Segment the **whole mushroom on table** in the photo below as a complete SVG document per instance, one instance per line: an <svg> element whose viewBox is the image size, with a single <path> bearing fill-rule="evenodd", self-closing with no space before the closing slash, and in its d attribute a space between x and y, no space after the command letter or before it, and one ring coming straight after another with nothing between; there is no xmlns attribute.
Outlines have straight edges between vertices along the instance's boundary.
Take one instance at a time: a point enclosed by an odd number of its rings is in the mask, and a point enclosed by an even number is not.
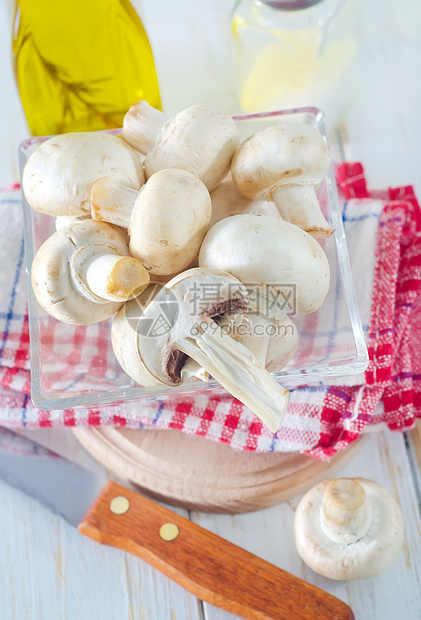
<svg viewBox="0 0 421 620"><path fill-rule="evenodd" d="M319 483L304 495L297 508L294 520L294 534L296 546L299 554L306 564L316 572L331 579L340 580L352 580L372 577L387 569L397 556L403 544L404 536L404 529L402 513L399 505L393 496L379 484L371 480L360 478L341 478Z"/></svg>
<svg viewBox="0 0 421 620"><path fill-rule="evenodd" d="M126 115L121 138L107 134L68 134L46 140L28 160L23 176L23 190L31 207L57 217L57 232L44 242L34 258L32 272L33 289L39 302L55 319L86 325L115 315L112 325L112 344L119 363L134 381L143 385L179 385L196 377L206 381L210 375L261 418L274 433L279 428L285 413L289 393L268 373L282 368L295 354L299 334L290 316L284 311L268 311L264 300L286 286L296 287L296 314L314 313L323 303L330 285L329 263L321 245L313 238L333 233L321 212L314 189L329 171L330 159L326 144L317 130L307 124L282 122L240 143L238 125L228 114L205 104L191 106L171 118L139 101ZM208 286L219 290L213 301L199 297L197 308L191 309L192 291ZM149 295L150 276L168 282ZM151 334L149 327L162 319L164 311L164 331ZM251 298L249 285L259 286L259 302ZM200 267L188 269L198 260Z"/></svg>

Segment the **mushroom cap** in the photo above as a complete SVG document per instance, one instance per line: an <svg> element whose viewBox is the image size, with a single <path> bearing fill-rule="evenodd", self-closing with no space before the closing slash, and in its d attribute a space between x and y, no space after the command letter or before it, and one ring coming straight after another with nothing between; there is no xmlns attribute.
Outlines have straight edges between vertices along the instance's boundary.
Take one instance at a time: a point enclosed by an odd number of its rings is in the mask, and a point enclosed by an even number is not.
<svg viewBox="0 0 421 620"><path fill-rule="evenodd" d="M240 193L233 181L230 173L211 193L212 209L212 216L208 227L210 228L221 220L234 215L245 213L268 216L278 219L281 217L277 206L271 201L254 201L247 198Z"/></svg>
<svg viewBox="0 0 421 620"><path fill-rule="evenodd" d="M241 193L249 199L270 200L277 189L282 186L292 184L316 184L326 177L329 170L331 161L327 146L321 134L311 125L304 123L285 122L274 125L246 139L237 149L232 160L231 171L234 182Z"/></svg>
<svg viewBox="0 0 421 620"><path fill-rule="evenodd" d="M91 220L86 220L61 229L49 237L38 250L32 263L31 278L32 286L37 299L41 306L52 316L58 320L67 323L84 325L91 324L107 319L119 309L123 302L106 301L97 297L92 293L88 293L91 299L84 296L80 290L85 286L80 282L75 282L75 276L72 269L72 263L82 249L88 247L91 251L91 256L104 245L112 252L124 256L130 256L126 234L120 230L108 224Z"/></svg>
<svg viewBox="0 0 421 620"><path fill-rule="evenodd" d="M111 329L111 340L114 353L122 369L137 383L145 387L157 385L164 385L165 383L155 376L151 374L144 362L138 346L138 337L137 328L139 321L143 316L148 305L163 287L160 283L152 283L136 298L127 302L122 306L113 319Z"/></svg>
<svg viewBox="0 0 421 620"><path fill-rule="evenodd" d="M27 200L31 207L41 212L51 215L79 215L90 214L90 192L93 182L100 177L107 176L138 190L144 184L144 175L142 165L142 156L124 141L116 136L99 132L81 132L55 136L40 145L28 160L23 173L22 186Z"/></svg>
<svg viewBox="0 0 421 620"><path fill-rule="evenodd" d="M178 168L187 170L199 178L207 187L210 192L228 172L233 154L239 143L239 133L235 122L230 115L211 106L204 104L197 104L183 110L164 124L154 146L145 159L145 170L147 178L159 170L166 168Z"/></svg>
<svg viewBox="0 0 421 620"><path fill-rule="evenodd" d="M219 222L209 230L203 241L199 255L199 263L201 267L210 267L228 272L247 285L266 284L275 291L287 287L296 287L296 313L307 314L315 311L321 306L328 292L330 281L330 272L328 260L320 244L307 233L292 224L269 217L245 214L230 217Z"/></svg>
<svg viewBox="0 0 421 620"><path fill-rule="evenodd" d="M404 532L402 512L394 497L379 484L371 480L360 478L354 478L363 487L371 514L371 522L367 532L361 539L350 544L334 542L324 531L321 518L324 492L330 481L321 482L304 495L297 508L294 520L294 534L297 550L304 562L314 571L328 578L338 580L348 580L368 578L377 575L388 567L396 557L403 544Z"/></svg>
<svg viewBox="0 0 421 620"><path fill-rule="evenodd" d="M289 317L285 317L281 319L276 316L273 319L273 333L269 339L268 349L266 355L266 361L265 366L268 372L276 372L280 370L292 359L296 352L298 347L298 342L299 336L297 327Z"/></svg>
<svg viewBox="0 0 421 620"><path fill-rule="evenodd" d="M152 274L163 275L178 273L187 267L197 255L202 241L208 227L211 215L211 202L209 193L204 184L190 172L179 169L165 169L157 172L150 177L142 189L136 201L129 228L130 240L130 250L133 256L141 261Z"/></svg>
<svg viewBox="0 0 421 620"><path fill-rule="evenodd" d="M68 215L56 216L55 221L55 230L57 231L61 229L79 222L89 220L87 219L92 219L90 215L86 214L84 215L78 215L80 216L72 215Z"/></svg>

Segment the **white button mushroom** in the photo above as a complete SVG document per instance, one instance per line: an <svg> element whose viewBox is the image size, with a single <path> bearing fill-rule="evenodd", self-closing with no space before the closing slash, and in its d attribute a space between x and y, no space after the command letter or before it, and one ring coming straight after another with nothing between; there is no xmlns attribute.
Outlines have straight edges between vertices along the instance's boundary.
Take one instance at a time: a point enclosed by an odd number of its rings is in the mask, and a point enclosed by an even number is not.
<svg viewBox="0 0 421 620"><path fill-rule="evenodd" d="M250 137L239 146L234 155L231 167L232 176L235 184L243 195L254 200L273 200L278 208L281 215L284 219L298 226L315 237L325 237L331 235L333 231L322 214L314 188L328 173L331 162L327 146L320 133L310 125L303 123L285 122L273 126Z"/></svg>
<svg viewBox="0 0 421 620"><path fill-rule="evenodd" d="M53 137L41 144L29 158L23 173L22 185L27 201L34 209L50 215L82 215L90 213L90 193L93 182L101 176L108 176L137 190L145 183L141 156L120 138L107 134L98 132L86 133L82 132L72 134L64 134Z"/></svg>
<svg viewBox="0 0 421 620"><path fill-rule="evenodd" d="M266 294L283 295L286 288L295 288L296 296L296 314L307 314L315 311L321 306L328 292L330 280L330 271L327 257L319 243L303 230L287 222L264 216L244 214L230 217L219 222L209 230L204 239L199 254L199 263L201 267L209 267L225 271L233 275L245 284L255 286L261 283L269 288Z"/></svg>
<svg viewBox="0 0 421 620"><path fill-rule="evenodd" d="M181 169L168 169L159 171L150 177L139 193L114 182L107 178L98 179L93 185L91 195L92 217L97 220L107 221L128 228L130 239L130 251L133 256L139 259L152 274L159 275L175 274L186 268L197 255L211 217L211 203L209 193L203 183L191 173Z"/></svg>
<svg viewBox="0 0 421 620"><path fill-rule="evenodd" d="M393 562L402 546L404 535L403 517L399 505L390 493L374 481L360 478L349 479L343 478L323 482L315 486L301 499L296 511L294 522L294 536L298 552L306 564L317 573L329 578L339 580L347 580L367 578L377 575L388 567Z"/></svg>
<svg viewBox="0 0 421 620"><path fill-rule="evenodd" d="M253 311L249 309L246 313L237 311L226 312L217 322L233 339L242 344L252 352L268 372L276 372L282 369L292 358L295 354L298 346L298 331L292 320L286 316L265 316L257 311Z"/></svg>
<svg viewBox="0 0 421 620"><path fill-rule="evenodd" d="M109 317L117 311L125 301L138 295L150 283L149 275L140 261L130 256L126 234L109 224L88 220L60 229L44 242L36 254L32 264L31 277L33 289L39 303L50 315L62 322L83 325L99 322Z"/></svg>
<svg viewBox="0 0 421 620"><path fill-rule="evenodd" d="M213 270L196 268L186 271L171 280L144 309L136 305L135 301L125 305L114 318L112 328L112 343L117 358L122 367L132 379L144 385L152 385L157 382L171 386L179 385L181 381L180 373L187 357L191 357L226 389L259 416L272 432L277 431L284 417L288 398L288 391L277 383L248 349L228 336L212 318L236 308L244 310L247 304L247 290L235 277Z"/></svg>
<svg viewBox="0 0 421 620"><path fill-rule="evenodd" d="M230 174L211 192L212 210L212 216L208 227L210 228L219 221L231 216L243 213L247 213L259 215L264 215L278 219L281 217L278 209L272 201L263 201L251 200L242 195L238 190L232 179Z"/></svg>
<svg viewBox="0 0 421 620"><path fill-rule="evenodd" d="M235 150L239 143L239 133L235 121L227 113L205 104L197 104L183 110L173 117L169 119L162 113L141 102L133 106L127 114L123 124L123 137L132 145L146 155L145 162L145 170L147 178L159 170L166 168L180 168L189 171L202 180L210 192L227 174Z"/></svg>
<svg viewBox="0 0 421 620"><path fill-rule="evenodd" d="M138 350L136 326L143 315L147 306L162 289L164 284L153 282L134 299L126 303L113 320L111 333L113 350L121 367L135 382L144 386L163 385L162 381L150 373L144 364ZM191 358L186 358L179 370L181 383L193 381L199 379L205 382L209 381L209 374Z"/></svg>

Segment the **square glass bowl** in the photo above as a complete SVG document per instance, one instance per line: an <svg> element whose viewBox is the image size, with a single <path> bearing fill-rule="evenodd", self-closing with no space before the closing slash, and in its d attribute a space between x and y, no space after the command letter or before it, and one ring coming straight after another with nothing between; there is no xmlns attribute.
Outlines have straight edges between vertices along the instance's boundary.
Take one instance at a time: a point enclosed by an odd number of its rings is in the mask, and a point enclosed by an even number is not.
<svg viewBox="0 0 421 620"><path fill-rule="evenodd" d="M197 381L176 387L159 386L146 388L135 384L119 366L112 350L110 338L111 319L95 325L75 326L61 323L51 317L37 303L30 282L31 265L35 253L43 242L55 229L55 218L33 211L23 196L25 248L28 289L31 368L31 397L37 407L47 410L118 404L143 399L163 400L175 395L212 391L216 393L225 392L213 379L208 383ZM299 346L295 356L282 371L275 373L277 380L288 389L309 383L327 382L330 377L355 375L365 370L368 363L367 350L356 303L347 248L334 176L332 170L317 190L322 210L335 233L327 239L320 240L329 260L331 272L331 286L325 302L317 312L307 316L294 318L299 334ZM326 141L323 114L318 108L304 108L239 116L235 117L242 139L272 125L286 120L309 123L318 129ZM21 144L19 153L21 173L28 158L46 138L30 138ZM119 134L118 129L109 133Z"/></svg>

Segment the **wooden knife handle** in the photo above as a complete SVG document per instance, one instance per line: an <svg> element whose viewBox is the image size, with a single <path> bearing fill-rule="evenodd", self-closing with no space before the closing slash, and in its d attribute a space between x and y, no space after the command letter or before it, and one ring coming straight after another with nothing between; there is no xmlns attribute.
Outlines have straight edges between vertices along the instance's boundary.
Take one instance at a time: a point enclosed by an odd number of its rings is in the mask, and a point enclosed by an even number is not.
<svg viewBox="0 0 421 620"><path fill-rule="evenodd" d="M83 534L99 542L125 550L141 558L202 600L249 620L338 619L354 619L353 611L342 601L206 530L149 499L109 480L77 529ZM159 531L167 538L172 538L179 528L179 534L174 540L163 540ZM126 510L123 514L115 514L112 510ZM178 527L166 526L160 530L166 524L173 524Z"/></svg>

